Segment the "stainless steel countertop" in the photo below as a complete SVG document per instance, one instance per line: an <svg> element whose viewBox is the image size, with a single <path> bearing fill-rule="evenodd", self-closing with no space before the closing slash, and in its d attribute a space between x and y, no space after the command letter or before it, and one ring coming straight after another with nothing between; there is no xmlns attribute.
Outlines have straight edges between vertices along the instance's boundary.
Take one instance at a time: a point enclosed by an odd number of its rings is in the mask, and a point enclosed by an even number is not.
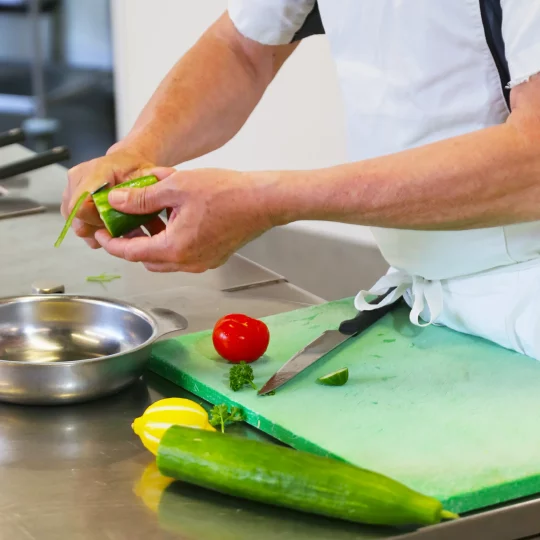
<svg viewBox="0 0 540 540"><path fill-rule="evenodd" d="M540 531L539 502L535 500L412 533L373 529L234 499L179 483L172 484L164 491L141 479L153 461L131 430L131 422L152 402L163 397L178 396L194 397L149 372L138 384L113 397L75 406L43 407L0 406L0 538L15 540L173 539L199 540L342 539L399 538L424 539L515 539ZM0 221L0 296L29 293L32 282L46 277L66 284L66 292L114 296L140 303L174 308L187 317L192 331L210 328L219 316L232 311L243 311L258 316L270 315L323 301L285 281L284 277L238 256L234 257L223 268L200 275L175 274L159 275L147 273L142 267L113 259L101 251L92 251L72 235L56 251L52 246L63 222L56 210L65 179L65 170L56 165L29 175L30 183L23 191L51 208L49 213ZM122 279L103 286L85 281L86 276L103 272L122 274ZM0 163L17 159L29 152L16 146L0 149ZM253 438L266 438L247 426L235 426L234 430Z"/></svg>

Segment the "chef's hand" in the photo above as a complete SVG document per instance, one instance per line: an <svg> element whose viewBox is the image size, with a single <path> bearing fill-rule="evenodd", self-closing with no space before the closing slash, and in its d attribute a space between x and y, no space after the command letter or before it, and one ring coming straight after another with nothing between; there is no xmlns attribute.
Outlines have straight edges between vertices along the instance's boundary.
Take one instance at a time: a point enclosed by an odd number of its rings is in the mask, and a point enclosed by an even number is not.
<svg viewBox="0 0 540 540"><path fill-rule="evenodd" d="M80 196L85 191L92 192L106 182L115 185L122 182L145 175L147 171L156 166L142 155L133 150L128 149L114 150L114 146L107 155L78 165L68 171L68 185L64 191L61 209L62 214L66 219ZM101 247L95 239L96 230L103 228L103 224L93 203L88 199L82 206L73 222L73 229L78 236L84 239L91 248L96 249Z"/></svg>
<svg viewBox="0 0 540 540"><path fill-rule="evenodd" d="M179 271L196 273L219 267L226 262L231 255L244 245L272 227L271 219L260 194L265 188L265 183L254 180L250 174L218 169L203 169L190 171L176 171L151 187L112 191L109 197L110 204L118 210L130 214L146 214L168 209L169 218L164 230L149 237L142 232L127 238L112 238L105 229L97 231L96 239L103 248L112 255L133 262L142 262L148 270L156 272L172 272Z"/></svg>

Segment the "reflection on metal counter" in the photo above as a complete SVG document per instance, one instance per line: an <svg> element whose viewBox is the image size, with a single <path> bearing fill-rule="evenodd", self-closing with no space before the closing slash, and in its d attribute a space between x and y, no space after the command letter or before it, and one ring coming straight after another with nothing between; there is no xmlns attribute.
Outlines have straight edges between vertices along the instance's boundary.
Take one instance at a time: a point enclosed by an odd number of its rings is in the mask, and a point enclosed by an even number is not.
<svg viewBox="0 0 540 540"><path fill-rule="evenodd" d="M122 418L140 414L151 402L150 393L142 380L115 396L97 401L69 407L42 408L7 405L0 405L0 468L5 469L22 469L30 471L66 471L109 466L141 454L144 450L134 443L129 422ZM40 490L39 476L35 476L36 486Z"/></svg>
<svg viewBox="0 0 540 540"><path fill-rule="evenodd" d="M316 516L310 516L308 521L305 516L299 521L299 513L223 495L167 478L160 474L154 461L147 465L134 487L134 492L156 516L161 527L184 538L211 540L249 540L253 538L261 538L265 540L276 540L290 538L296 540L325 540L337 533L345 540L353 540L358 538L358 526ZM362 539L381 538L381 531L391 535L391 530L376 528L371 529L374 535L369 535L370 527L363 527Z"/></svg>

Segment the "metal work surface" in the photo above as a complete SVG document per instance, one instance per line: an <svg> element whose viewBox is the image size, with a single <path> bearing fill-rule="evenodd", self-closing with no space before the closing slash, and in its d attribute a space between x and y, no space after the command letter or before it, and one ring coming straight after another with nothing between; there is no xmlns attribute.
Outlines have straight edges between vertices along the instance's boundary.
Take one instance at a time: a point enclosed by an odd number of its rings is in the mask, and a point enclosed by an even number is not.
<svg viewBox="0 0 540 540"><path fill-rule="evenodd" d="M327 519L231 498L176 482L165 489L151 478L153 458L142 446L129 425L152 402L163 397L177 396L192 397L175 386L149 374L139 383L112 397L85 404L51 408L38 408L0 405L0 473L3 488L0 492L0 537L15 540L35 539L40 540L96 540L106 538L117 540L163 540L177 538L188 540L252 540L320 539L353 540L399 538L405 540L496 540L524 538L539 527L539 501L526 502L509 509L501 509L411 533L366 527ZM263 437L250 429L234 427L229 431L255 438Z"/></svg>
<svg viewBox="0 0 540 540"><path fill-rule="evenodd" d="M97 250L91 253L85 244L72 233L68 235L60 248L54 248L53 244L64 222L58 214L47 213L29 216L0 220L0 251L2 263L0 267L0 290L3 296L29 294L32 282L36 280L62 280L68 294L75 293L100 295L105 292L115 297L122 297L140 292L170 290L182 285L194 285L220 290L233 290L259 284L284 282L282 277L239 256L233 256L224 267L200 275L185 274L180 277L174 273L150 275L142 265L130 263L112 257L102 250ZM122 279L103 285L96 282L86 282L87 277L104 273L121 275Z"/></svg>
<svg viewBox="0 0 540 540"><path fill-rule="evenodd" d="M0 405L0 537L12 540L98 540L164 540L178 538L193 540L252 540L319 539L352 540L387 538L430 540L509 540L531 536L540 530L540 500L534 500L464 518L458 521L414 532L377 529L350 524L234 499L179 483L166 486L152 473L152 458L131 431L131 422L152 402L163 397L187 395L181 389L149 373L142 380L115 396L84 404L53 407ZM234 256L224 268L197 276L183 274L157 275L147 273L142 267L113 259L101 252L90 251L71 234L59 251L51 247L62 224L61 216L51 213L0 221L0 297L30 293L32 282L45 279L55 280L65 285L67 293L80 293L124 299L145 306L174 308L188 319L188 332L210 328L219 316L232 311L248 312L258 317L321 302L318 298L284 282L280 276L245 259ZM65 169L53 166L31 175L30 189L24 193L51 207L56 205L65 180ZM121 274L122 278L107 284L85 282L86 276L103 272ZM0 162L17 158L25 152L9 147L0 150ZM244 426L230 428L251 438L263 438L262 434ZM4 155L9 148L11 157Z"/></svg>
<svg viewBox="0 0 540 540"><path fill-rule="evenodd" d="M62 279L68 293L94 294L99 295L105 291L100 283L87 283L85 277L104 273L121 274L122 278L106 285L107 294L117 297L123 297L141 292L170 290L180 286L194 285L220 290L235 290L256 285L285 282L283 277L238 255L232 257L223 267L200 275L184 274L155 274L150 276L144 267L113 258L102 250L90 253L86 245L70 231L61 247L54 249L53 244L63 225L63 220L58 213L62 192L67 181L66 170L57 164L32 172L25 176L0 183L10 190L14 195L30 197L49 209L50 213L0 220L0 295L5 296L28 294L32 281L39 279L54 280ZM31 155L30 151L16 145L0 148L0 164L18 160Z"/></svg>

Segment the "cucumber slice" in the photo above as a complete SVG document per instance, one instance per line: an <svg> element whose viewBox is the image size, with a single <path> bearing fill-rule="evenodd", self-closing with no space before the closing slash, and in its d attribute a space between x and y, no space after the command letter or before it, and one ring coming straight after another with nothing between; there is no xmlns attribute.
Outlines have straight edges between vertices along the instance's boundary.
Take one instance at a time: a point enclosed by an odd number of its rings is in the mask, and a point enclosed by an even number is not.
<svg viewBox="0 0 540 540"><path fill-rule="evenodd" d="M329 386L342 386L347 382L349 377L349 372L347 367L342 369L338 370L321 377L316 380L321 384Z"/></svg>

